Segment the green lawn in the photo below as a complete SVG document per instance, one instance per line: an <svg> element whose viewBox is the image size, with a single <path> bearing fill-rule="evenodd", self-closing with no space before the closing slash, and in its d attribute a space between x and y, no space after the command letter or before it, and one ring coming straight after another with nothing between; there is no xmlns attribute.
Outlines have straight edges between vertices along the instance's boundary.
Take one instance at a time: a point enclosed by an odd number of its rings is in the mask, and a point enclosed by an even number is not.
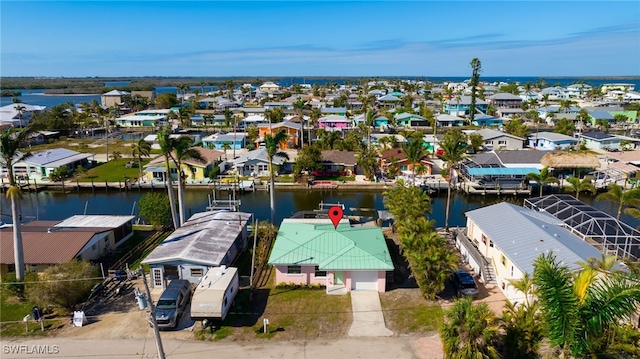
<svg viewBox="0 0 640 359"><path fill-rule="evenodd" d="M120 181L124 182L125 177L132 180L140 176L140 172L139 168L126 168L125 166L130 159L120 159L116 161L112 160L106 163L99 164L95 167L88 170L82 175L78 176L78 180L82 182L92 182L92 178L94 182L116 182ZM150 159L143 159L142 166L148 163Z"/></svg>
<svg viewBox="0 0 640 359"><path fill-rule="evenodd" d="M437 331L443 319L443 310L437 303L428 301L421 297L417 289L397 289L384 293L380 294L381 305L384 313L385 321L387 328L398 334L406 334L418 332Z"/></svg>
<svg viewBox="0 0 640 359"><path fill-rule="evenodd" d="M3 322L0 326L0 337L29 336L35 336L46 335L46 331L42 332L39 324L30 319L27 324L28 328L28 332L25 331L25 325L22 321L25 315L30 314L34 304L25 300L21 300L17 297L9 295L10 294L4 289L0 291L0 321ZM54 322L49 322L45 321L45 326L49 326ZM19 323L3 323L6 322L13 322L16 321Z"/></svg>

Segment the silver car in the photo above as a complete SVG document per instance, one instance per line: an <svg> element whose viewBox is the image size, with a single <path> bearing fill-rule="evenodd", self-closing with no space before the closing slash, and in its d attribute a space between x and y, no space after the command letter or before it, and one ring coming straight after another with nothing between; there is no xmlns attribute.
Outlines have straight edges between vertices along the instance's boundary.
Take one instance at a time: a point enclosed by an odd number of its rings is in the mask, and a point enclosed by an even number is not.
<svg viewBox="0 0 640 359"><path fill-rule="evenodd" d="M155 317L159 329L175 329L179 322L180 318L185 311L191 298L191 285L189 281L185 280L172 280L160 297L156 305Z"/></svg>

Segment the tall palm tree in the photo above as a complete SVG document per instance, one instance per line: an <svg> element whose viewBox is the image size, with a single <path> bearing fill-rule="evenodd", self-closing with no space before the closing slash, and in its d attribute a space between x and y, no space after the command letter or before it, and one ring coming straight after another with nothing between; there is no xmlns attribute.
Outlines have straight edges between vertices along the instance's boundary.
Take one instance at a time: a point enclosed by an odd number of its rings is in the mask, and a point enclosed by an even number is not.
<svg viewBox="0 0 640 359"><path fill-rule="evenodd" d="M474 305L471 298L463 298L455 301L452 307L444 312L444 322L440 328L440 335L443 342L445 354L445 358L458 359L498 359L500 356L495 344L499 336L499 330L498 319L488 307L487 303L481 303Z"/></svg>
<svg viewBox="0 0 640 359"><path fill-rule="evenodd" d="M132 155L138 160L138 164L140 175L139 179L142 179L142 166L141 162L143 157L149 157L151 152L151 144L143 139L139 139L137 142L132 145Z"/></svg>
<svg viewBox="0 0 640 359"><path fill-rule="evenodd" d="M551 173L548 166L545 166L540 172L539 174L531 172L526 175L526 178L536 181L539 187L539 194L540 198L543 194L544 185L552 183L558 183L558 180Z"/></svg>
<svg viewBox="0 0 640 359"><path fill-rule="evenodd" d="M14 261L15 261L16 277L18 281L24 280L24 262L23 247L20 223L21 221L21 211L20 200L22 197L21 188L17 186L13 170L13 164L23 160L31 156L30 152L24 153L19 152L20 147L26 140L32 131L31 127L27 126L26 128L18 132L13 129L3 130L0 134L0 153L1 159L8 171L7 175L10 187L5 194L11 200L11 207L13 227Z"/></svg>
<svg viewBox="0 0 640 359"><path fill-rule="evenodd" d="M172 156L173 162L177 169L178 175L178 198L179 220L179 225L182 226L185 221L184 194L185 181L186 177L183 172L183 165L186 160L194 160L205 163L205 161L202 155L194 145L192 139L188 137L181 137L175 140L174 152ZM190 169L193 174L194 169L190 168Z"/></svg>
<svg viewBox="0 0 640 359"><path fill-rule="evenodd" d="M449 174L447 179L449 183L447 191L447 200L445 216L445 228L448 232L449 226L450 202L451 200L451 181L453 177L453 169L456 164L462 161L466 158L466 152L467 148L466 137L461 131L456 129L448 132L443 140L440 144L440 148L444 151L439 157L446 163Z"/></svg>
<svg viewBox="0 0 640 359"><path fill-rule="evenodd" d="M625 191L624 188L615 183L609 185L608 192L602 193L595 198L598 200L608 200L618 204L617 215L616 219L619 220L625 206L640 207L640 188L637 188ZM625 212L633 212L625 210Z"/></svg>
<svg viewBox="0 0 640 359"><path fill-rule="evenodd" d="M173 224L175 229L180 228L178 217L176 212L175 197L170 169L170 160L172 160L172 153L175 149L176 145L176 140L170 137L171 131L170 125L167 125L159 130L157 139L161 149L162 154L165 160L165 174L168 193L171 210Z"/></svg>
<svg viewBox="0 0 640 359"><path fill-rule="evenodd" d="M299 97L295 100L297 101L293 103L293 108L298 116L300 117L301 121L301 129L300 148L302 149L304 145L304 133L303 129L304 125L304 110L307 110L310 106L304 101Z"/></svg>
<svg viewBox="0 0 640 359"><path fill-rule="evenodd" d="M371 146L371 128L374 124L375 120L378 116L378 112L374 110L369 110L366 112L365 119L365 123L367 131L367 147L370 148Z"/></svg>
<svg viewBox="0 0 640 359"><path fill-rule="evenodd" d="M270 182L269 183L271 218L271 223L275 224L275 192L273 160L275 156L283 157L288 160L289 156L286 152L280 151L279 147L282 142L287 140L288 136L283 128L282 130L273 135L269 134L264 135L264 140L268 163L269 177Z"/></svg>
<svg viewBox="0 0 640 359"><path fill-rule="evenodd" d="M587 178L585 178L582 180L576 177L571 177L566 179L570 185L572 190L575 191L575 195L576 199L579 199L579 194L586 191L595 194L597 191L591 180Z"/></svg>
<svg viewBox="0 0 640 359"><path fill-rule="evenodd" d="M538 358L538 349L544 337L545 330L539 308L539 304L535 297L536 292L533 282L533 277L526 273L519 279L510 279L509 283L524 295L524 302L518 305L518 302L512 302L508 300L503 311L502 319L505 332L504 343L504 355L508 358Z"/></svg>
<svg viewBox="0 0 640 359"><path fill-rule="evenodd" d="M547 336L551 344L556 347L566 356L584 357L588 354L604 353L611 344L609 338L615 328L637 310L640 300L640 283L635 279L625 274L615 273L600 277L593 268L585 268L574 274L567 266L560 264L553 253L547 253L537 258L534 263L534 280L543 318L548 330Z"/></svg>
<svg viewBox="0 0 640 359"><path fill-rule="evenodd" d="M311 120L310 126L308 126L308 144L311 145L311 128L315 128L316 124L317 125L318 121L322 115L322 113L320 109L316 107L315 107L311 109L310 118L310 122Z"/></svg>
<svg viewBox="0 0 640 359"><path fill-rule="evenodd" d="M422 143L422 138L421 133L416 134L416 135L409 137L407 143L401 145L402 151L405 155L407 160L411 164L413 173L412 184L415 185L416 170L417 164L421 162L424 158L428 156L428 153L425 149Z"/></svg>
<svg viewBox="0 0 640 359"><path fill-rule="evenodd" d="M227 150L230 150L231 148L231 144L228 142L224 142L221 147L224 153L226 159L227 156Z"/></svg>

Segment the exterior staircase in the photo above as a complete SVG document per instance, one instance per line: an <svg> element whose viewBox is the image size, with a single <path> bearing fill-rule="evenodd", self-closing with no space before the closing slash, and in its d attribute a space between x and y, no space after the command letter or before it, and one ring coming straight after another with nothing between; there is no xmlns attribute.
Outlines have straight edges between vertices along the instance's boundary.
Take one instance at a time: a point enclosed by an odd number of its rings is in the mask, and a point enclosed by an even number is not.
<svg viewBox="0 0 640 359"><path fill-rule="evenodd" d="M497 285L497 281L495 272L493 266L487 262L486 261L483 271L482 276L485 286L491 285L495 286Z"/></svg>

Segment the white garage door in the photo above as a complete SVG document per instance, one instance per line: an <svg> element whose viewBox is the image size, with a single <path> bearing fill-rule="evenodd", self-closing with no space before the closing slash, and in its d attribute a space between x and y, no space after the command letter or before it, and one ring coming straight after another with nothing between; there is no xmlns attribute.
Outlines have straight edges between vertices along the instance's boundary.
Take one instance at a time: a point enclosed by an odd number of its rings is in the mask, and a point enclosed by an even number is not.
<svg viewBox="0 0 640 359"><path fill-rule="evenodd" d="M377 271L355 271L351 272L351 276L352 290L376 290L376 292L378 288L377 281Z"/></svg>

